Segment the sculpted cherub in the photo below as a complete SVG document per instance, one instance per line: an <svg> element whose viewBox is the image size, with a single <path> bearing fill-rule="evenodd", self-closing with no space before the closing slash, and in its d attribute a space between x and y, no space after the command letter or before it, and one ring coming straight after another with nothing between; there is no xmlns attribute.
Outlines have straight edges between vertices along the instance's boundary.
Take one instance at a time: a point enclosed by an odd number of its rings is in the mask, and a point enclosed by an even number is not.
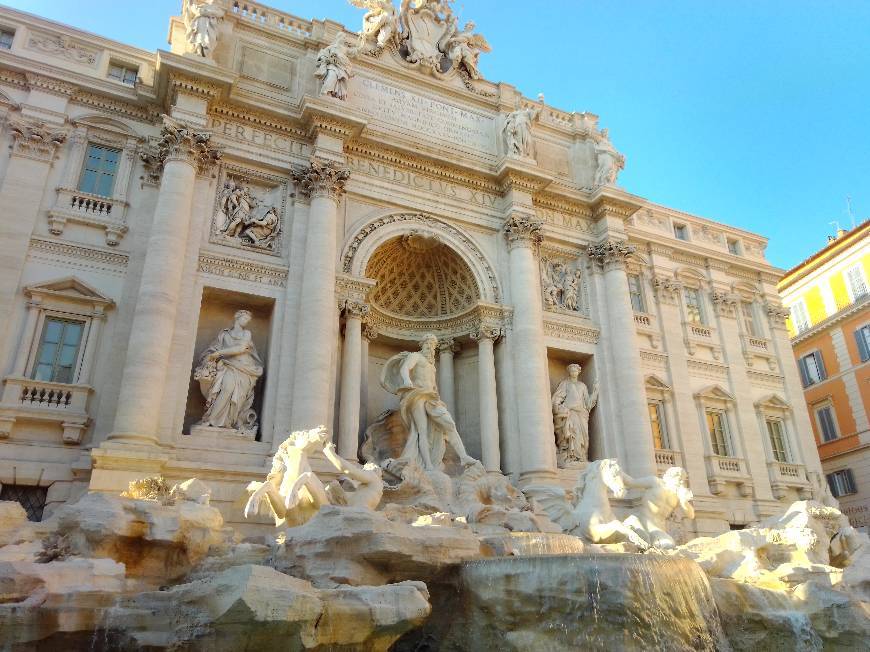
<svg viewBox="0 0 870 652"><path fill-rule="evenodd" d="M475 23L470 21L465 26L462 32L458 31L458 19L452 15L450 25L441 40L439 48L451 61L454 67L463 66L471 79L477 79L481 77L478 67L478 63L481 52L491 52L491 47L482 35L474 33Z"/></svg>
<svg viewBox="0 0 870 652"><path fill-rule="evenodd" d="M392 0L349 0L352 5L361 9L369 9L363 18L363 27L360 34L361 43L376 44L377 47L384 47L396 35L398 27L398 15Z"/></svg>

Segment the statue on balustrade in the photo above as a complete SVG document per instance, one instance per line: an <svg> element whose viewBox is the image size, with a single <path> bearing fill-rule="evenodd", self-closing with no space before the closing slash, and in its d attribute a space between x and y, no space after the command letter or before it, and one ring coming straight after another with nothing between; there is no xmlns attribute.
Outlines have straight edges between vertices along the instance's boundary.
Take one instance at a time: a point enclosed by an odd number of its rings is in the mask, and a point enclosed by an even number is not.
<svg viewBox="0 0 870 652"><path fill-rule="evenodd" d="M392 40L398 31L398 15L392 0L350 0L351 4L358 8L368 10L363 19L363 27L360 34L361 45L367 44L382 48Z"/></svg>
<svg viewBox="0 0 870 652"><path fill-rule="evenodd" d="M451 62L454 68L463 68L471 79L480 79L481 75L478 66L478 62L482 52L491 52L491 47L483 36L474 32L475 22L468 21L461 32L458 28L458 20L456 16L451 16L447 30L439 42L439 48Z"/></svg>
<svg viewBox="0 0 870 652"><path fill-rule="evenodd" d="M251 332L245 328L252 318L251 312L241 309L235 315L232 327L223 329L202 354L194 373L194 379L198 381L206 402L205 413L199 425L234 430L247 436L255 436L258 428L257 415L252 408L256 383L265 371L253 341Z"/></svg>
<svg viewBox="0 0 870 652"><path fill-rule="evenodd" d="M608 130L604 129L594 143L594 147L596 155L596 169L594 181L594 187L609 186L615 184L620 170L624 168L625 161L623 156L617 152L609 140L608 134Z"/></svg>
<svg viewBox="0 0 870 652"><path fill-rule="evenodd" d="M319 95L327 95L344 101L347 96L348 82L352 74L351 56L355 56L355 50L351 51L346 46L343 32L339 32L334 42L319 52L316 61L315 76L322 81Z"/></svg>
<svg viewBox="0 0 870 652"><path fill-rule="evenodd" d="M535 158L534 143L532 132L532 123L540 115L540 108L527 108L514 111L506 116L503 131L507 155L529 158Z"/></svg>
<svg viewBox="0 0 870 652"><path fill-rule="evenodd" d="M667 530L667 520L678 511L689 520L694 519L693 494L687 485L688 477L687 473L682 467L671 467L664 473L662 478L651 476L635 479L623 472L623 481L628 488L643 489L639 512L626 518L624 523L640 535L650 546L661 549L674 549L677 543Z"/></svg>
<svg viewBox="0 0 870 652"><path fill-rule="evenodd" d="M217 42L217 23L224 16L225 11L214 4L216 0L184 0L182 15L186 31L185 35L187 42L188 51L201 57L211 58Z"/></svg>
<svg viewBox="0 0 870 652"><path fill-rule="evenodd" d="M558 460L561 467L574 463L587 461L589 444L589 424L590 412L597 404L600 386L596 383L591 394L585 384L579 378L582 369L579 364L572 364L567 367L568 377L561 382L552 397L552 403Z"/></svg>
<svg viewBox="0 0 870 652"><path fill-rule="evenodd" d="M446 404L441 400L436 383L435 355L439 340L433 335L427 335L420 341L420 352L404 352L392 357L385 365L380 379L383 389L400 397L399 410L403 423L410 434L400 459L408 463L415 462L427 471L440 471L448 443L453 448L464 466L475 464L475 460L468 455Z"/></svg>

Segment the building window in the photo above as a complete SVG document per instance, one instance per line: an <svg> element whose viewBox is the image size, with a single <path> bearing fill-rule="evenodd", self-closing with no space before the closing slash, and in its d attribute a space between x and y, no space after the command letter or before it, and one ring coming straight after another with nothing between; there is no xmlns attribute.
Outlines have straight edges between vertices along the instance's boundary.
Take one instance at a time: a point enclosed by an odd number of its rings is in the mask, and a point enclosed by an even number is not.
<svg viewBox="0 0 870 652"><path fill-rule="evenodd" d="M70 384L74 382L74 376L77 365L84 326L83 322L66 320L48 316L45 323L33 372L33 378L37 380Z"/></svg>
<svg viewBox="0 0 870 652"><path fill-rule="evenodd" d="M107 77L128 85L135 85L138 75L138 67L133 67L126 64L111 62L108 71Z"/></svg>
<svg viewBox="0 0 870 652"><path fill-rule="evenodd" d="M14 37L14 31L9 30L5 29L0 29L0 49L11 49Z"/></svg>
<svg viewBox="0 0 870 652"><path fill-rule="evenodd" d="M746 335L750 337L760 337L759 331L755 317L755 310L754 303L749 301L741 301L741 315Z"/></svg>
<svg viewBox="0 0 870 652"><path fill-rule="evenodd" d="M718 410L708 410L706 413L708 430L711 440L712 448L715 455L723 457L730 457L731 455L727 417L724 411Z"/></svg>
<svg viewBox="0 0 870 652"><path fill-rule="evenodd" d="M739 240L732 239L728 239L727 244L729 253L733 255L737 256L741 255L740 244Z"/></svg>
<svg viewBox="0 0 870 652"><path fill-rule="evenodd" d="M855 331L855 336L861 362L865 362L870 360L870 324L863 326Z"/></svg>
<svg viewBox="0 0 870 652"><path fill-rule="evenodd" d="M0 493L0 501L14 501L20 503L26 512L27 516L30 521L41 521L47 497L47 487L29 486L10 484L4 484Z"/></svg>
<svg viewBox="0 0 870 652"><path fill-rule="evenodd" d="M772 451L774 459L778 462L786 463L790 462L787 448L784 423L781 419L767 419L766 423Z"/></svg>
<svg viewBox="0 0 870 652"><path fill-rule="evenodd" d="M83 169L78 189L84 192L109 197L112 193L119 162L121 150L93 144L89 144Z"/></svg>
<svg viewBox="0 0 870 652"><path fill-rule="evenodd" d="M670 450L666 422L663 403L659 401L650 401L648 404L649 415L655 449L662 450Z"/></svg>
<svg viewBox="0 0 870 652"><path fill-rule="evenodd" d="M801 300L790 307L790 311L792 324L796 332L799 333L803 332L809 329L811 324L805 303Z"/></svg>
<svg viewBox="0 0 870 652"><path fill-rule="evenodd" d="M847 495L857 493L857 488L854 480L854 476L851 469L845 469L825 475L826 476L832 495L836 498Z"/></svg>
<svg viewBox="0 0 870 652"><path fill-rule="evenodd" d="M704 325L705 321L701 295L700 289L695 288L685 288L684 292L686 308L687 322Z"/></svg>
<svg viewBox="0 0 870 652"><path fill-rule="evenodd" d="M798 362L800 372L804 387L809 387L822 381L827 378L826 370L822 356L819 351L815 351L807 355L801 357Z"/></svg>
<svg viewBox="0 0 870 652"><path fill-rule="evenodd" d="M819 430L820 430L823 442L828 442L838 438L838 432L832 404L826 404L815 409L815 413Z"/></svg>
<svg viewBox="0 0 870 652"><path fill-rule="evenodd" d="M846 272L846 279L852 301L856 301L868 294L868 288L864 276L864 272L861 265L859 264L849 268Z"/></svg>
<svg viewBox="0 0 870 652"><path fill-rule="evenodd" d="M637 313L645 313L646 310L641 278L638 274L628 274L628 281L630 297L633 311Z"/></svg>
<svg viewBox="0 0 870 652"><path fill-rule="evenodd" d="M673 228L675 237L680 240L684 241L688 241L689 239L687 226L684 224L674 224Z"/></svg>

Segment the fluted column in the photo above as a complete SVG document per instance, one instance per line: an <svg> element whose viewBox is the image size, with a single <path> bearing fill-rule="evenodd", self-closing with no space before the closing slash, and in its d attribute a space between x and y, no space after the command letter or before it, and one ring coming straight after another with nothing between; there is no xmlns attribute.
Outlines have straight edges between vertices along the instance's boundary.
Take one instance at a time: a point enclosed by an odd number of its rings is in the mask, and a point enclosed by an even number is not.
<svg viewBox="0 0 870 652"><path fill-rule="evenodd" d="M555 476L556 455L548 376L546 345L544 340L542 304L536 250L541 240L541 223L533 216L518 211L508 219L504 228L509 250L509 271L511 294L513 305L513 328L510 337L513 352L514 374L517 379L515 396L520 437L520 478L523 485L539 480L550 480Z"/></svg>
<svg viewBox="0 0 870 652"><path fill-rule="evenodd" d="M310 199L301 295L291 422L294 430L309 429L330 424L330 401L335 355L335 293L337 221L337 206L345 184L350 175L349 171L333 162L314 159L308 167L293 172L299 195Z"/></svg>
<svg viewBox="0 0 870 652"><path fill-rule="evenodd" d="M358 441L362 441L368 422L368 395L369 373L369 344L378 337L378 331L370 324L364 323L362 331L361 360L360 387L360 404L359 427L358 431L359 437Z"/></svg>
<svg viewBox="0 0 870 652"><path fill-rule="evenodd" d="M437 372L437 379L439 394L447 406L452 416L456 419L456 401L455 382L454 359L455 354L460 348L453 338L445 338L438 341L438 348L439 358Z"/></svg>
<svg viewBox="0 0 870 652"><path fill-rule="evenodd" d="M588 247L588 255L595 264L595 268L604 275L609 328L607 335L613 362L613 386L619 388L619 415L626 459L621 461L629 473L636 477L656 474L652 437L646 400L646 393L625 267L627 258L635 248L619 241L609 241Z"/></svg>
<svg viewBox="0 0 870 652"><path fill-rule="evenodd" d="M470 335L478 344L478 365L480 432L482 462L487 472L501 472L500 440L498 421L498 410L494 347L495 342L501 337L502 333L500 327L488 326L482 326Z"/></svg>
<svg viewBox="0 0 870 652"><path fill-rule="evenodd" d="M358 448L361 390L362 346L362 321L369 310L368 305L360 302L346 301L344 306L345 324L344 345L342 351L342 365L341 370L338 451L341 456L350 459L356 459Z"/></svg>
<svg viewBox="0 0 870 652"><path fill-rule="evenodd" d="M192 210L193 193L198 169L210 167L221 157L219 151L210 146L210 134L167 118L157 152L158 164L162 176L127 348L113 432L108 437L115 442L154 444L158 441L157 431L182 281L185 253Z"/></svg>

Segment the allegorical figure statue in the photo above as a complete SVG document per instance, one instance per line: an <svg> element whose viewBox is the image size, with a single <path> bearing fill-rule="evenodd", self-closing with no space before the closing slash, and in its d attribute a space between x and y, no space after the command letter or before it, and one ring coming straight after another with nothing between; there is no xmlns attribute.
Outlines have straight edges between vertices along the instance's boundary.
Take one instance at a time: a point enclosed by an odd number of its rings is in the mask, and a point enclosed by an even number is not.
<svg viewBox="0 0 870 652"><path fill-rule="evenodd" d="M214 0L184 0L182 15L186 31L185 33L188 51L205 58L210 58L216 45L217 37L217 23L224 15L224 10L214 5Z"/></svg>
<svg viewBox="0 0 870 652"><path fill-rule="evenodd" d="M264 372L264 367L253 342L251 332L245 328L253 316L246 310L240 310L235 314L233 326L222 330L202 354L194 373L194 379L198 381L206 401L206 408L200 425L236 430L247 435L255 435L257 430L257 415L252 409L255 385Z"/></svg>
<svg viewBox="0 0 870 652"><path fill-rule="evenodd" d="M624 159L615 149L609 140L607 129L603 129L600 140L596 140L594 145L596 156L596 169L594 181L596 187L611 185L615 184L619 172L624 166Z"/></svg>
<svg viewBox="0 0 870 652"><path fill-rule="evenodd" d="M686 471L680 467L671 467L664 473L662 478L651 476L635 479L623 473L623 479L626 487L644 489L638 513L628 517L624 523L638 533L651 546L663 549L672 549L677 545L674 539L667 531L667 520L679 509L687 519L694 519L695 513L692 503L693 495L687 484L688 478Z"/></svg>
<svg viewBox="0 0 870 652"><path fill-rule="evenodd" d="M400 459L409 462L416 461L424 470L440 470L448 442L465 466L477 462L468 455L458 433L453 417L439 395L436 383L435 354L439 340L433 335L427 335L420 341L420 352L404 352L392 357L385 365L381 377L381 385L389 392L400 397L399 411L403 422L409 432L409 437Z"/></svg>
<svg viewBox="0 0 870 652"><path fill-rule="evenodd" d="M597 403L600 386L596 383L591 395L588 391L587 387L579 378L582 369L579 364L572 364L567 367L568 377L560 383L552 397L552 402L558 458L561 465L588 461L589 433L588 426L590 413Z"/></svg>
<svg viewBox="0 0 870 652"><path fill-rule="evenodd" d="M481 76L478 65L481 52L491 52L491 47L482 35L474 33L475 22L469 21L461 32L458 29L456 16L451 16L448 28L439 44L439 48L450 60L454 67L463 67L471 79L479 79Z"/></svg>
<svg viewBox="0 0 870 652"><path fill-rule="evenodd" d="M351 4L356 7L368 10L363 19L363 28L360 34L361 43L383 47L395 36L398 28L398 15L392 0L350 0Z"/></svg>
<svg viewBox="0 0 870 652"><path fill-rule="evenodd" d="M506 149L508 154L528 158L534 158L535 154L532 132L532 124L541 111L537 108L528 108L526 109L519 109L507 115L503 131Z"/></svg>
<svg viewBox="0 0 870 652"><path fill-rule="evenodd" d="M340 32L333 43L320 51L317 55L315 76L322 81L320 95L327 95L342 100L346 99L348 84L352 72L351 56L344 42L344 34Z"/></svg>

